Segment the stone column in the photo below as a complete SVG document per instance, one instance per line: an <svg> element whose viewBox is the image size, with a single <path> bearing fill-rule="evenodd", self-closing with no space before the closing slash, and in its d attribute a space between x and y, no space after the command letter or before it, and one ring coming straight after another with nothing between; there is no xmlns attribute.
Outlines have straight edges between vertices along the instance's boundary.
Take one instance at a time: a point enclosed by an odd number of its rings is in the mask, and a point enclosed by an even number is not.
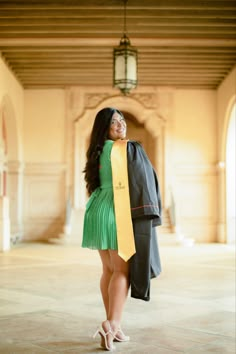
<svg viewBox="0 0 236 354"><path fill-rule="evenodd" d="M0 199L0 251L8 251L10 248L10 227L9 208L9 201L8 197L4 196L1 196Z"/></svg>
<svg viewBox="0 0 236 354"><path fill-rule="evenodd" d="M225 163L224 161L220 161L217 165L218 181L218 211L217 232L217 242L224 243L226 242L226 196L225 198L226 192L226 184L225 167Z"/></svg>
<svg viewBox="0 0 236 354"><path fill-rule="evenodd" d="M9 199L6 195L6 171L7 173L6 164L6 156L4 152L4 147L0 145L0 251L8 251L10 248L10 228L9 207Z"/></svg>
<svg viewBox="0 0 236 354"><path fill-rule="evenodd" d="M11 222L11 237L13 244L22 239L23 235L23 177L23 164L18 161L9 161L7 164L8 173L7 176L7 195L10 202L9 215Z"/></svg>

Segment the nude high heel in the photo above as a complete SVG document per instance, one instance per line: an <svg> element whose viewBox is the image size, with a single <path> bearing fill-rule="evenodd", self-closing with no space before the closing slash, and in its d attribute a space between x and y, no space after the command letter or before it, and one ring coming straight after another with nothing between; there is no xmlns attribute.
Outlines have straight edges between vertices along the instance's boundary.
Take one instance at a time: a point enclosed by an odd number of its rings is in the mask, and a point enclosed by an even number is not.
<svg viewBox="0 0 236 354"><path fill-rule="evenodd" d="M130 337L125 335L121 328L119 328L114 336L114 341L119 342L126 342L130 341ZM119 336L120 333L121 336ZM118 334L118 337L117 335Z"/></svg>
<svg viewBox="0 0 236 354"><path fill-rule="evenodd" d="M111 328L110 323L109 321L105 321L109 324L109 328L107 332L106 333L102 326L99 327L93 336L94 339L97 335L98 333L101 337L101 344L100 344L102 348L106 349L107 351L111 351L115 350L115 347L112 342L110 343L108 343L108 336L109 334L112 335L114 341L114 333L113 333Z"/></svg>

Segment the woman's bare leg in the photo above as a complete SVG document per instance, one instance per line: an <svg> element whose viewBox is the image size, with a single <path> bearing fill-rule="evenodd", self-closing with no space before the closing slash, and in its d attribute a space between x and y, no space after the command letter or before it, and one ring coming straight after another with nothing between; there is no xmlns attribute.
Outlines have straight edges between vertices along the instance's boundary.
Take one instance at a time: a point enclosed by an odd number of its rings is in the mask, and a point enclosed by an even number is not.
<svg viewBox="0 0 236 354"><path fill-rule="evenodd" d="M111 264L111 260L110 255L108 250L99 250L99 252L103 267L103 272L100 281L100 288L106 313L106 317L108 318L109 310L109 294L108 292L109 286L113 271Z"/></svg>
<svg viewBox="0 0 236 354"><path fill-rule="evenodd" d="M109 312L109 287L111 279L113 272L110 255L108 250L99 250L99 252L103 267L103 270L102 275L100 281L100 288L106 313L106 316L107 320L102 323L102 327L103 327L105 333L108 333L110 329L110 325L108 321L107 323ZM113 341L114 337L111 333L107 334L106 338L109 349L113 347ZM101 336L101 347L106 348L105 340L103 336Z"/></svg>
<svg viewBox="0 0 236 354"><path fill-rule="evenodd" d="M129 287L129 263L124 261L118 254L118 252L113 250L109 250L113 271L108 290L109 296L109 309L108 318L113 328L116 332L120 326L121 321L124 307L127 298Z"/></svg>
<svg viewBox="0 0 236 354"><path fill-rule="evenodd" d="M100 286L105 309L106 310L107 320L110 322L114 335L120 327L121 320L124 307L127 297L129 288L129 263L124 261L118 254L118 252L113 250L100 250L99 253L102 261L103 267L103 273L100 282ZM110 329L107 321L103 321L103 327L106 333ZM109 335L108 340L110 343L113 338Z"/></svg>

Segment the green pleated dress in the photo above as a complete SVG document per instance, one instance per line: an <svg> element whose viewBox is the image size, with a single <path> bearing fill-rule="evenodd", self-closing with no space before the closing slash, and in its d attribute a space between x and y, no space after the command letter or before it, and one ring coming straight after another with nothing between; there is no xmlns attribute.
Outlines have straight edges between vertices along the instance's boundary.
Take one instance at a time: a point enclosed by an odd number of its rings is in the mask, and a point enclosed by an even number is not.
<svg viewBox="0 0 236 354"><path fill-rule="evenodd" d="M109 249L118 250L117 241L116 221L115 219L114 204L112 180L111 158L110 158L112 146L114 142L111 140L106 140L100 159L100 167L99 172L101 185L92 193L86 205L86 209L84 217L83 235L82 246L84 248L103 250Z"/></svg>

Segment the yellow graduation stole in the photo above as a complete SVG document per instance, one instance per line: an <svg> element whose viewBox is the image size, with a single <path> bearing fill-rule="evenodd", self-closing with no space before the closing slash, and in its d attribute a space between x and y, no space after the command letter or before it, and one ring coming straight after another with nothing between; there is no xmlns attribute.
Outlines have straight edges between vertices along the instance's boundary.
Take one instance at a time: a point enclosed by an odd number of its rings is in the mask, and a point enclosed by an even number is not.
<svg viewBox="0 0 236 354"><path fill-rule="evenodd" d="M133 228L131 214L129 191L128 177L127 162L127 144L128 140L118 140L113 143L113 146L111 152L112 179L113 183L114 201L115 213L117 230L118 252L119 256L127 262L136 251L135 246Z"/></svg>

